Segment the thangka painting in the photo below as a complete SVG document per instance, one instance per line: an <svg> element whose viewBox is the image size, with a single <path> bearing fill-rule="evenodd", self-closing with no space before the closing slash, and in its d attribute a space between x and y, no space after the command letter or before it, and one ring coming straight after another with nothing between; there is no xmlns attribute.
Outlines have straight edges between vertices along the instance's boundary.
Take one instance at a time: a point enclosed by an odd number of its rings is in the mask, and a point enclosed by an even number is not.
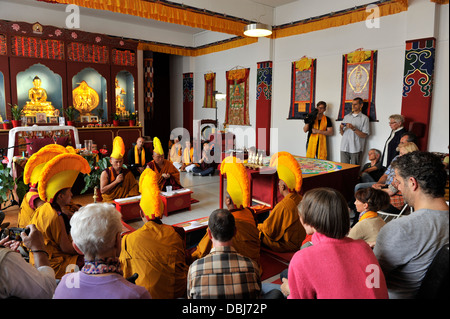
<svg viewBox="0 0 450 319"><path fill-rule="evenodd" d="M203 108L215 108L215 99L214 92L216 89L216 74L214 73L206 73L208 74L204 74L205 85L204 100Z"/></svg>
<svg viewBox="0 0 450 319"><path fill-rule="evenodd" d="M341 91L341 103L337 120L342 120L346 114L351 113L352 107L352 100L358 97L362 99L364 103L362 112L368 116L370 121L376 121L375 96L376 71L377 63L377 51L366 51L359 49L343 56L342 84Z"/></svg>
<svg viewBox="0 0 450 319"><path fill-rule="evenodd" d="M291 98L290 109L288 119L304 119L307 114L314 108L316 69L316 59L312 59L304 57L299 60L292 63Z"/></svg>
<svg viewBox="0 0 450 319"><path fill-rule="evenodd" d="M249 76L250 68L245 69L240 69L227 71L226 74L227 92L226 105L225 124L230 125L250 125L249 116Z"/></svg>

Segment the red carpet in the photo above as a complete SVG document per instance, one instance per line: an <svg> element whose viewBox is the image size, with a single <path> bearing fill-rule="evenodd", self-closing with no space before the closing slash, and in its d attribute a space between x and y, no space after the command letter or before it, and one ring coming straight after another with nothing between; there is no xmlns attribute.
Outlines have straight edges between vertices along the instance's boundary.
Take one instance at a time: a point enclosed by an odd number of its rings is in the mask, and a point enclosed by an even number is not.
<svg viewBox="0 0 450 319"><path fill-rule="evenodd" d="M261 277L261 281L265 280L275 275L279 274L283 270L288 268L288 265L281 262L272 257L267 253L263 251L261 251L260 260L261 267L263 272Z"/></svg>

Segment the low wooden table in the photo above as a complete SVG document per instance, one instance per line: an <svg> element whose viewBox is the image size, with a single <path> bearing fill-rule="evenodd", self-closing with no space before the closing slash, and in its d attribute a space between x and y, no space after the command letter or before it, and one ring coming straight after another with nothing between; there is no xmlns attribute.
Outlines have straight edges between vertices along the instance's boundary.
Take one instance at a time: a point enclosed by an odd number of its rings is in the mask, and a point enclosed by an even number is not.
<svg viewBox="0 0 450 319"><path fill-rule="evenodd" d="M163 211L164 216L168 216L169 213L180 210L186 209L191 210L191 195L193 192L187 189L188 190L177 190L173 191L173 194L169 196L166 192L161 192L160 197L164 204L164 213Z"/></svg>

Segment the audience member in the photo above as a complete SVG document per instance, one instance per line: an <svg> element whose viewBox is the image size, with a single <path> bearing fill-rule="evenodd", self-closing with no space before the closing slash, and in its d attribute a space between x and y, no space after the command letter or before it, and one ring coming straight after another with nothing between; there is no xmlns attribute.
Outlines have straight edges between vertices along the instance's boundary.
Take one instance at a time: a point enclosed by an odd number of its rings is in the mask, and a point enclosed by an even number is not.
<svg viewBox="0 0 450 319"><path fill-rule="evenodd" d="M303 128L304 132L308 132L307 141L307 150L306 157L312 158L327 159L327 147L326 136L330 136L333 135L333 128L332 123L330 118L324 115L325 110L326 112L327 104L323 101L319 101L316 106L316 115L313 122L308 122L305 118L305 124Z"/></svg>
<svg viewBox="0 0 450 319"><path fill-rule="evenodd" d="M261 289L261 282L259 268L257 264L251 259L240 254L232 247L232 239L236 232L235 221L235 217L227 210L219 209L212 212L209 218L207 231L208 235L211 239L213 247L208 255L193 262L189 269L187 281L187 297L190 299L256 299L260 297Z"/></svg>
<svg viewBox="0 0 450 319"><path fill-rule="evenodd" d="M212 151L208 142L204 142L203 147L202 156L199 162L199 166L194 167L192 170L194 174L192 175L197 176L206 176L210 175L211 176L214 174L216 167L213 156L211 155L211 151Z"/></svg>
<svg viewBox="0 0 450 319"><path fill-rule="evenodd" d="M361 183L375 182L379 180L379 179L383 174L386 169L382 164L380 160L381 156L381 152L377 149L374 148L369 150L368 154L368 158L370 162L366 163L362 168L360 174L360 179Z"/></svg>
<svg viewBox="0 0 450 319"><path fill-rule="evenodd" d="M90 173L90 167L86 159L76 154L65 153L58 155L48 162L41 171L38 188L39 196L45 203L38 208L35 212L30 223L35 225L38 230L42 232L45 244L45 250L49 255L50 265L55 272L56 279L61 279L66 272L67 267L73 265L83 266L83 258L75 250L72 245L72 239L70 235L70 220L72 213L65 208L71 202L72 196L71 188L80 173L85 174ZM30 263L35 266L35 253L31 252L30 257Z"/></svg>
<svg viewBox="0 0 450 319"><path fill-rule="evenodd" d="M376 256L386 277L390 298L395 299L399 298L404 299L415 298L427 270L440 248L449 243L449 207L444 198L445 188L447 177L444 167L439 157L427 152L416 151L405 155L392 162L395 170L396 178L399 182L398 188L402 193L407 204L414 208L414 213L389 222L379 232L374 250Z"/></svg>
<svg viewBox="0 0 450 319"><path fill-rule="evenodd" d="M403 127L404 121L404 117L399 114L394 114L389 117L389 124L391 128L391 132L385 144L383 151L381 162L384 167L388 167L397 154L398 155L397 147L399 146L400 140L403 135L407 130Z"/></svg>
<svg viewBox="0 0 450 319"><path fill-rule="evenodd" d="M300 165L290 153L284 152L278 152L271 157L270 166L277 168L277 173L279 178L278 189L284 198L274 207L267 218L263 223L258 224L259 235L262 245L276 252L291 252L299 250L301 244L305 237L305 231L299 220L298 211L297 207L301 200L300 192L302 184L302 175Z"/></svg>
<svg viewBox="0 0 450 319"><path fill-rule="evenodd" d="M185 141L185 146L183 150L182 165L180 169L181 172L185 171L186 172L193 172L193 168L196 167L193 156L194 152L194 149L190 140L189 139Z"/></svg>
<svg viewBox="0 0 450 319"><path fill-rule="evenodd" d="M135 144L128 152L128 164L131 171L135 177L139 177L140 175L146 167L146 163L151 158L144 146L145 141L143 137L138 137Z"/></svg>
<svg viewBox="0 0 450 319"><path fill-rule="evenodd" d="M153 160L147 164L147 167L151 169L157 173L157 177L158 185L161 191L166 191L166 186L172 186L172 190L181 189L182 187L180 181L180 173L172 163L168 160L164 160L164 152L159 138L155 137L153 141Z"/></svg>
<svg viewBox="0 0 450 319"><path fill-rule="evenodd" d="M31 219L36 209L45 203L40 199L37 188L41 171L47 162L57 155L68 152L65 147L57 144L50 144L43 147L38 151L31 155L24 167L23 180L26 185L29 185L29 190L24 197L18 215L18 227L23 228L30 224Z"/></svg>
<svg viewBox="0 0 450 319"><path fill-rule="evenodd" d="M387 298L388 296L384 275L379 268L378 262L370 247L363 240L354 240L346 236L349 231L349 218L348 209L345 199L338 191L328 188L316 188L305 193L304 197L300 205L300 219L307 233L312 235L312 246L297 252L291 260L288 271L289 299L360 299Z"/></svg>
<svg viewBox="0 0 450 319"><path fill-rule="evenodd" d="M250 188L248 177L245 167L234 156L229 156L222 161L221 168L221 173L227 175L227 192L225 200L225 204L235 219L236 233L232 240L232 246L240 255L251 258L259 267L260 263L260 243L259 234L255 217L253 212L249 207L251 203ZM192 254L192 259L194 260L202 258L209 254L212 247L212 242L207 232L199 243L196 249Z"/></svg>
<svg viewBox="0 0 450 319"><path fill-rule="evenodd" d="M386 209L390 204L390 198L388 194L380 190L372 188L365 188L357 191L355 195L355 203L356 209L359 214L358 221L351 229L347 236L353 239L361 239L369 244L376 242L376 238L380 230L386 223L381 217L379 217L377 212Z"/></svg>
<svg viewBox="0 0 450 319"><path fill-rule="evenodd" d="M362 158L362 153L364 149L366 139L369 135L370 131L369 123L369 119L366 115L362 113L363 101L360 97L353 99L352 104L352 113L345 115L340 126L340 133L342 136L340 151L341 149L341 162L351 164L360 165Z"/></svg>
<svg viewBox="0 0 450 319"><path fill-rule="evenodd" d="M0 240L0 299L12 298L29 299L51 299L54 293L56 287L55 272L50 266L48 254L45 250L44 239L41 232L36 229L35 225L27 225L30 230L29 236L24 232L21 233L21 237L25 246L34 254L34 267L26 261L21 255L15 251L18 247L21 241L14 241L7 237Z"/></svg>
<svg viewBox="0 0 450 319"><path fill-rule="evenodd" d="M53 299L151 299L150 295L144 287L138 286L126 280L123 276L118 258L121 250L121 236L122 230L121 215L112 204L103 203L99 204L90 204L82 208L72 216L70 221L73 244L76 250L84 256L84 265L80 271L64 275L57 287Z"/></svg>
<svg viewBox="0 0 450 319"><path fill-rule="evenodd" d="M125 277L129 277L135 273L139 275L135 284L146 287L153 299L167 299L182 298L186 296L186 282L188 267L186 260L186 251L185 234L183 228L163 224L161 220L164 206L160 198L160 192L157 173L150 169L146 169L141 175L139 183L142 195L140 203L141 216L145 224L134 232L124 235L122 242L122 248L120 259Z"/></svg>
<svg viewBox="0 0 450 319"><path fill-rule="evenodd" d="M121 198L125 198L139 195L138 184L133 173L129 170L123 167L123 158L125 151L124 143L121 137L117 135L113 142L113 149L110 158L111 166L107 168L101 173L100 180L100 190L104 202L111 202L115 199Z"/></svg>
<svg viewBox="0 0 450 319"><path fill-rule="evenodd" d="M174 166L175 166L179 171L182 165L182 146L180 142L182 138L181 136L175 136L173 145L170 147L169 151L168 160L171 161Z"/></svg>

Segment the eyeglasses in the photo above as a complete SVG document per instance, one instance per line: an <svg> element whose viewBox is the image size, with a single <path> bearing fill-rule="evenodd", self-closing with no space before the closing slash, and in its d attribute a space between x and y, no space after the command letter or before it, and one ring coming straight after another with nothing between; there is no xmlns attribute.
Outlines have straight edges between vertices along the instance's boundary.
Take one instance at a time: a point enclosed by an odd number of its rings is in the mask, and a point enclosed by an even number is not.
<svg viewBox="0 0 450 319"><path fill-rule="evenodd" d="M397 122L389 122L389 125L397 124Z"/></svg>

